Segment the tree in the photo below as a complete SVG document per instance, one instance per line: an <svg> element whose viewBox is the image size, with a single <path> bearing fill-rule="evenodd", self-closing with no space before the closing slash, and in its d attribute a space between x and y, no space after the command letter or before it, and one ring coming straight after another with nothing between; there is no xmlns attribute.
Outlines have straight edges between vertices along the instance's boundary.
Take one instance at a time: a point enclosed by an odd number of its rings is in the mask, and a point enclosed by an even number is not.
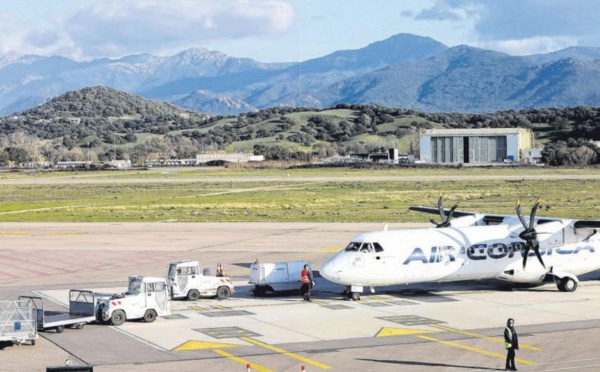
<svg viewBox="0 0 600 372"><path fill-rule="evenodd" d="M32 160L30 155L25 149L16 147L9 147L5 149L5 152L9 155L9 160L17 164L25 163L30 161Z"/></svg>

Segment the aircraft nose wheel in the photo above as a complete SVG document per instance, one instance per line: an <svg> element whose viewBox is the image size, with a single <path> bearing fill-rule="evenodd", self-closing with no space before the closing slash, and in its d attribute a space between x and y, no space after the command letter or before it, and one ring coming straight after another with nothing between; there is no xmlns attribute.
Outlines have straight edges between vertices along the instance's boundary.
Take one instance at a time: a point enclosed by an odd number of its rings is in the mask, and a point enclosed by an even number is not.
<svg viewBox="0 0 600 372"><path fill-rule="evenodd" d="M360 293L356 292L352 292L349 288L346 288L343 293L343 294L347 300L358 301L360 300Z"/></svg>

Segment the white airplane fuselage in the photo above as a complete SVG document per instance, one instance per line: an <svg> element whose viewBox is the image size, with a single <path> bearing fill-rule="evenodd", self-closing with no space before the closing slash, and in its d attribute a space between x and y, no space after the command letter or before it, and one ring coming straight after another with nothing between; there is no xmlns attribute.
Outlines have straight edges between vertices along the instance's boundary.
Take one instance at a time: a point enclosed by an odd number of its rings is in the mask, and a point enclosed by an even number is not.
<svg viewBox="0 0 600 372"><path fill-rule="evenodd" d="M523 269L523 241L518 234L523 229L519 223L507 223L498 225L415 229L370 232L356 236L347 248L328 259L320 268L320 274L330 281L347 286L370 287L417 283L496 279L516 283L540 283L550 271L556 278L571 277L578 281L577 276L600 269L600 237L593 231L582 238L575 229L570 227L572 220L561 220L538 226L538 232L548 231L540 243L540 252L546 267L542 266L533 252L529 253L527 264Z"/></svg>

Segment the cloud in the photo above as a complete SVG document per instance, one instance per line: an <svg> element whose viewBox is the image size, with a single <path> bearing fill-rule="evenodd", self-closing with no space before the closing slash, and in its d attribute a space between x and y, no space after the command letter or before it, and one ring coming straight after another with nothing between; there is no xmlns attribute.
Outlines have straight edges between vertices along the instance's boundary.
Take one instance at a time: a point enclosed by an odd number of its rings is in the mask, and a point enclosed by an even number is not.
<svg viewBox="0 0 600 372"><path fill-rule="evenodd" d="M548 48L561 48L567 46L565 43L584 45L586 43L596 45L600 43L600 24L597 20L597 15L600 11L600 3L596 0L579 0L575 2L571 2L560 0L503 0L499 1L469 0L436 0L432 6L422 10L414 16L415 20L458 22L468 21L472 26L470 33L474 43L481 47L500 46L507 52L515 54L526 54L542 51L549 51Z"/></svg>
<svg viewBox="0 0 600 372"><path fill-rule="evenodd" d="M111 1L93 2L48 23L55 29L43 29L32 27L25 27L12 17L10 25L5 25L4 18L0 12L0 36L4 36L3 43L10 35L13 41L10 46L3 45L1 51L11 50L18 46L20 52L33 53L51 53L59 50L73 58L84 59L103 57L117 57L128 54L139 53L148 53L159 54L221 41L238 40L251 37L276 35L287 30L294 22L296 15L292 6L283 0L139 0L123 1ZM19 30L26 30L12 34Z"/></svg>

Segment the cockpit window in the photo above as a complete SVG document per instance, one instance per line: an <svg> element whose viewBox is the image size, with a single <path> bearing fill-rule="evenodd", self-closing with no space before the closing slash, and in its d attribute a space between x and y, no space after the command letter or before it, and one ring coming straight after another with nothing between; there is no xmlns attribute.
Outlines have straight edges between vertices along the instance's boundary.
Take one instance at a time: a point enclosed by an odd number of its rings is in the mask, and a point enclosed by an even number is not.
<svg viewBox="0 0 600 372"><path fill-rule="evenodd" d="M362 243L358 242L351 242L345 249L346 252L359 251L360 247Z"/></svg>
<svg viewBox="0 0 600 372"><path fill-rule="evenodd" d="M381 252L384 250L383 249L379 243L359 242L351 242L344 250L344 251L349 252L359 252L364 253Z"/></svg>
<svg viewBox="0 0 600 372"><path fill-rule="evenodd" d="M366 253L373 252L373 248L371 244L372 243L363 243L360 249L361 254L362 253Z"/></svg>

